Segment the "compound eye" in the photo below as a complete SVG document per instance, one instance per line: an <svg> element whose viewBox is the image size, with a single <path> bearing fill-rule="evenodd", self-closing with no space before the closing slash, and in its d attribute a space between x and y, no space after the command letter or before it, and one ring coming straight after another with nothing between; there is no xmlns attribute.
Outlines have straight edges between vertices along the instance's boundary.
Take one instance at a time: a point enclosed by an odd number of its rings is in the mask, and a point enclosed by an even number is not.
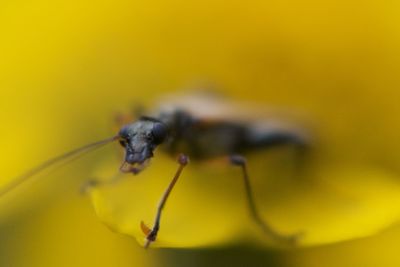
<svg viewBox="0 0 400 267"><path fill-rule="evenodd" d="M154 124L152 131L152 133L154 140L155 143L158 144L162 143L165 139L167 137L168 133L167 127L162 123L157 122L157 123Z"/></svg>
<svg viewBox="0 0 400 267"><path fill-rule="evenodd" d="M120 139L119 142L121 146L125 148L127 144L127 140L125 139Z"/></svg>
<svg viewBox="0 0 400 267"><path fill-rule="evenodd" d="M119 136L125 139L129 136L129 126L125 126L121 128L119 132Z"/></svg>

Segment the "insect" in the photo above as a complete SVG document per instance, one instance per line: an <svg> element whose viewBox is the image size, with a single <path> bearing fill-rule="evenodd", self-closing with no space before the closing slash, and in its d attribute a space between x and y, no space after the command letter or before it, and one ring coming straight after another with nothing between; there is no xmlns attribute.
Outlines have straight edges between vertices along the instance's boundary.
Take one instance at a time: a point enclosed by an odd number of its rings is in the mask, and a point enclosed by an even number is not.
<svg viewBox="0 0 400 267"><path fill-rule="evenodd" d="M305 132L280 121L254 119L250 121L245 111L238 113L235 105L226 105L219 99L201 95L195 95L188 97L181 97L178 102L166 101L170 104L162 104L158 110L147 115L142 115L138 119L125 124L116 135L106 139L86 145L49 160L34 168L14 180L0 191L0 196L4 195L34 175L55 164L96 149L106 144L116 141L124 148L125 156L119 171L136 175L143 171L158 148L168 154L177 156L178 169L163 194L157 208L153 225L150 227L141 222L140 226L146 237L145 248L149 247L151 243L156 241L160 228L162 212L173 189L189 162L189 158L198 161L205 161L219 157L226 157L229 163L241 169L244 187L244 191L247 201L249 212L253 220L264 233L282 244L291 246L296 244L298 235L285 236L278 233L261 217L254 198L246 161L244 154L257 150L265 149L286 144L293 146L296 150L302 153L308 149L310 143L308 136ZM100 182L91 181L90 186L98 186Z"/></svg>

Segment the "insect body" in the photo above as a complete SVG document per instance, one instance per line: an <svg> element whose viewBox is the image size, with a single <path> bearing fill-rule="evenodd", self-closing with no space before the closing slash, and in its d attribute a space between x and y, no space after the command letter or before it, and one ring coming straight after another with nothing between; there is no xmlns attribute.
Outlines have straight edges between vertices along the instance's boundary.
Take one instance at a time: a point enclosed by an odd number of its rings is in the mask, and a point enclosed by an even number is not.
<svg viewBox="0 0 400 267"><path fill-rule="evenodd" d="M308 139L306 135L297 129L282 126L277 123L224 118L223 116L219 118L210 114L197 115L187 106L176 104L171 108L162 109L153 117L145 116L134 122L123 127L119 133L120 143L125 149L125 160L121 167L122 171L137 174L145 167L148 160L153 156L153 152L158 145L164 151L172 155L179 154L178 160L179 168L161 200L158 208L154 225L151 229L142 223L141 226L143 231L147 236L146 246L155 241L160 225L161 212L173 187L178 179L183 169L188 164L188 155L192 160L203 161L217 157L229 157L231 164L242 167L245 191L251 216L264 232L277 241L286 245L293 245L298 236L282 236L274 231L260 216L254 200L246 165L246 161L242 154L250 151L264 149L284 144L291 144L302 153L307 149ZM202 103L201 108L209 108L213 105ZM191 101L187 100L183 102L187 105Z"/></svg>
<svg viewBox="0 0 400 267"><path fill-rule="evenodd" d="M197 109L194 104L189 108L184 106L174 105L173 108L162 109L151 116L142 116L137 120L123 126L117 135L108 139L84 146L48 161L17 178L0 192L0 196L9 191L30 177L50 166L66 159L101 146L112 141L118 141L125 150L125 157L120 169L124 173L138 174L147 166L147 162L153 157L157 147L169 154L178 155L178 162L179 166L172 180L163 195L157 209L154 224L151 228L147 226L142 222L141 227L146 236L145 248L156 240L159 231L162 211L171 192L179 178L184 168L189 162L189 156L192 160L203 161L217 157L226 157L232 165L241 167L248 206L251 216L264 233L285 245L294 245L298 236L283 236L274 231L260 216L253 195L245 159L241 154L257 150L264 149L283 144L290 144L300 151L307 149L308 141L304 133L292 127L282 127L278 124L267 121L252 120L230 118L219 113L220 117L209 114L196 114L191 112L191 108ZM212 106L203 104L201 108L209 112ZM92 186L100 184L92 182ZM184 101L187 105L190 101Z"/></svg>

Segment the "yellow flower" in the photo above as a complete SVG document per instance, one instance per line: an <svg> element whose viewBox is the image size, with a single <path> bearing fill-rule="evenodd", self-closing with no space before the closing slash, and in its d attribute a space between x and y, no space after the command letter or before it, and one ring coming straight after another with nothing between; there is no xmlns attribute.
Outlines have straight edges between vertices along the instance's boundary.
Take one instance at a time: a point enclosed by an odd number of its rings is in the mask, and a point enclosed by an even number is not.
<svg viewBox="0 0 400 267"><path fill-rule="evenodd" d="M54 2L43 0L29 2L16 0L0 4L1 57L0 64L0 117L2 124L0 143L2 150L1 186L8 183L9 179L47 158L81 144L112 135L112 115L138 103L150 105L156 97L204 79L216 84L230 97L262 105L278 106L308 114L317 135L313 160L300 180L286 166L290 160L285 150L257 154L249 157L250 171L264 218L283 233L305 232L301 250L263 255L266 251L224 250L230 261L241 264L241 257L257 259L265 263L271 259L286 266L397 266L400 260L395 250L399 240L398 227L386 228L398 221L400 196L398 179L400 151L399 135L400 125L398 66L399 62L399 7L397 3L385 1L252 1L248 2L230 1L68 1ZM77 197L80 184L94 175L105 178L117 171L116 145L112 145L59 171L40 176L1 201L1 265L35 266L140 265L163 263L163 256L180 258L186 254L184 250L147 254L132 242L103 228L90 212L87 198ZM198 248L246 242L267 242L247 217L238 170L222 166L204 167L193 161L187 168L167 204L158 241L154 245L170 247L192 247L194 255L216 255ZM141 220L151 224L159 197L177 167L174 161L158 152L150 167L139 176L126 178L118 184L92 191L93 206L102 221L115 230L144 240L139 225Z"/></svg>

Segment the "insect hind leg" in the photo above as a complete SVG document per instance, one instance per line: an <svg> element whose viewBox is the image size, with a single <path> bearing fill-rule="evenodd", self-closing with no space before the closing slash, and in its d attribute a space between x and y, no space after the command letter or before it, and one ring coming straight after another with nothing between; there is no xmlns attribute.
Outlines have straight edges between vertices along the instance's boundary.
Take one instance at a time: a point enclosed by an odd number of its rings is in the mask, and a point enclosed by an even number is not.
<svg viewBox="0 0 400 267"><path fill-rule="evenodd" d="M240 167L242 169L242 173L244 184L246 197L249 211L251 216L254 221L266 235L272 238L280 244L286 247L292 247L296 245L299 239L302 235L302 233L293 235L286 236L281 234L276 231L266 222L262 218L260 214L254 199L253 193L248 173L246 160L243 156L237 155L230 155L230 162L232 165Z"/></svg>

